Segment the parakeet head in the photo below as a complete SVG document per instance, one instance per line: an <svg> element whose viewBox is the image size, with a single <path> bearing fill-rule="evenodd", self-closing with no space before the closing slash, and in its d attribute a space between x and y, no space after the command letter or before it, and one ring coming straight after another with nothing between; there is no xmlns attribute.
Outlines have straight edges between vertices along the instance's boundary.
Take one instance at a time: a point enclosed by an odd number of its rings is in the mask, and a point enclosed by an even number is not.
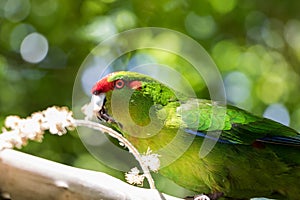
<svg viewBox="0 0 300 200"><path fill-rule="evenodd" d="M137 73L133 72L129 72L121 71L120 72L116 72L109 74L96 83L92 89L92 93L93 95L97 95L111 91L115 89L121 89L125 87L132 89L138 89L143 85L141 85L143 81L149 81L150 77Z"/></svg>
<svg viewBox="0 0 300 200"><path fill-rule="evenodd" d="M103 121L111 123L114 122L130 124L127 120L129 116L134 123L143 126L147 125L151 120L151 112L155 110L155 114L163 106L167 105L169 102L173 102L177 100L177 98L173 90L165 86L165 85L150 77L140 73L125 71L120 71L109 74L97 82L92 89L92 93L93 95L92 100L94 107L94 111L98 113L98 118Z"/></svg>

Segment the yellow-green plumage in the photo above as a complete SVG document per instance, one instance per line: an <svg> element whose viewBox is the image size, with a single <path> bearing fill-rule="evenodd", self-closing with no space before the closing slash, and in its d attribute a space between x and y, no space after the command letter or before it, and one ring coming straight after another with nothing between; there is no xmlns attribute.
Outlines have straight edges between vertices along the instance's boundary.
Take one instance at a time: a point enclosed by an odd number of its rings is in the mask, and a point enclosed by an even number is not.
<svg viewBox="0 0 300 200"><path fill-rule="evenodd" d="M124 81L124 87L105 90L102 82L94 87L94 94L106 93L106 100L105 107L111 117L121 125L113 123L120 132L141 152L146 152L149 146L153 152L163 153L161 160L162 164L170 162L172 163L162 168L158 172L184 187L195 192L208 194L217 193L223 193L225 198L244 199L255 197L264 197L295 200L300 198L300 136L296 131L277 122L255 116L245 111L232 106L227 106L223 116L224 107L208 100L192 99L185 97L153 79L147 76L131 72L120 72L106 76L107 84L120 80ZM221 131L220 138L210 138L218 142L205 158L199 157L199 150L208 131ZM139 87L131 88L131 83L140 83ZM160 149L168 149L164 152ZM176 153L181 155L177 158ZM220 108L220 113L217 109L213 108Z"/></svg>

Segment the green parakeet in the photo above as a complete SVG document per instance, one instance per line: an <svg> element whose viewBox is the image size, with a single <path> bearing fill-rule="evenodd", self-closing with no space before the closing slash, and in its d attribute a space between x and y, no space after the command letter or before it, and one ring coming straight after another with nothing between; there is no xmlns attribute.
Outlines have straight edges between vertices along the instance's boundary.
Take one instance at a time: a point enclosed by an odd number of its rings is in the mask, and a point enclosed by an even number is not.
<svg viewBox="0 0 300 200"><path fill-rule="evenodd" d="M263 197L279 199L300 199L300 136L295 130L269 119L259 117L236 107L227 105L226 107L212 101L187 97L148 76L134 72L126 72L122 71L109 74L96 83L92 89L93 99L99 118L113 126L141 152L146 152L148 148L161 155L160 159L162 163L159 173L183 187L198 193L211 194L211 198L245 199L256 197ZM206 156L200 156L199 151L204 142L215 144Z"/></svg>

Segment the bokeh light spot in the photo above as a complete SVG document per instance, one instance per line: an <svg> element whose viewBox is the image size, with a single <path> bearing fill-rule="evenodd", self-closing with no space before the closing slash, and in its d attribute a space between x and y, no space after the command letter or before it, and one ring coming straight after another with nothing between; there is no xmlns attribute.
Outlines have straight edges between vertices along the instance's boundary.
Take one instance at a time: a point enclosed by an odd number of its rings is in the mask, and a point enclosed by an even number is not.
<svg viewBox="0 0 300 200"><path fill-rule="evenodd" d="M220 13L224 14L229 12L233 10L235 7L237 3L237 1L235 0L225 0L227 1L219 0L211 0L208 2L210 2L214 10L215 10Z"/></svg>
<svg viewBox="0 0 300 200"><path fill-rule="evenodd" d="M18 22L24 19L29 15L31 6L29 0L8 0L5 5L4 10L4 16L9 20L13 22Z"/></svg>
<svg viewBox="0 0 300 200"><path fill-rule="evenodd" d="M238 60L238 66L240 66L241 70L247 74L247 75L252 76L258 76L260 75L262 70L261 69L261 61L259 57L256 53L250 51L246 51L246 52L241 54Z"/></svg>
<svg viewBox="0 0 300 200"><path fill-rule="evenodd" d="M285 93L286 88L286 84L282 77L281 77L276 74L268 74L270 75L262 78L262 79L257 86L258 86L257 93L258 96L264 103L269 104L276 102L278 102Z"/></svg>
<svg viewBox="0 0 300 200"><path fill-rule="evenodd" d="M196 14L193 12L192 12L188 14L185 20L185 26L188 33L194 37L198 39L205 39L210 37L215 33L216 29L216 24L212 16L200 16Z"/></svg>
<svg viewBox="0 0 300 200"><path fill-rule="evenodd" d="M250 89L251 85L250 81L247 76L243 73L235 71L230 73L225 77L224 81L226 93L226 97L228 101L233 103L236 104L240 103L246 100L250 95Z"/></svg>
<svg viewBox="0 0 300 200"><path fill-rule="evenodd" d="M100 42L118 32L114 24L112 19L109 17L97 17L88 25L85 28L83 33L86 38L96 42Z"/></svg>
<svg viewBox="0 0 300 200"><path fill-rule="evenodd" d="M167 32L169 33L162 33L157 36L156 37L154 42L164 45L167 48L171 49L175 51L179 51L182 47L182 43L176 34L171 33ZM173 42L170 42L171 41Z"/></svg>
<svg viewBox="0 0 300 200"><path fill-rule="evenodd" d="M217 64L220 68L222 70L227 71L232 70L236 68L239 60L239 58L242 52L241 48L238 45L231 41L227 40L225 40L218 42L213 48L212 52L212 56Z"/></svg>
<svg viewBox="0 0 300 200"><path fill-rule="evenodd" d="M131 28L135 27L136 23L136 17L131 11L127 10L123 9L125 10L120 10L115 13L114 16L114 20L115 24L120 31L126 30Z"/></svg>
<svg viewBox="0 0 300 200"><path fill-rule="evenodd" d="M46 38L42 35L38 33L31 33L25 37L21 44L20 52L23 59L28 62L33 63L37 63L41 61L46 57L48 50L48 42Z"/></svg>
<svg viewBox="0 0 300 200"><path fill-rule="evenodd" d="M262 64L261 62L262 68L262 73L266 74L264 75L267 76L271 76L273 73L276 77L278 76L282 77L280 78L282 79L286 78L287 73L289 69L288 63L287 62L284 56L276 51L268 51L267 53L262 55Z"/></svg>
<svg viewBox="0 0 300 200"><path fill-rule="evenodd" d="M289 113L287 109L284 105L277 103L276 103L268 106L265 111L263 116L266 118L268 118L281 123L288 126L290 122L290 118Z"/></svg>

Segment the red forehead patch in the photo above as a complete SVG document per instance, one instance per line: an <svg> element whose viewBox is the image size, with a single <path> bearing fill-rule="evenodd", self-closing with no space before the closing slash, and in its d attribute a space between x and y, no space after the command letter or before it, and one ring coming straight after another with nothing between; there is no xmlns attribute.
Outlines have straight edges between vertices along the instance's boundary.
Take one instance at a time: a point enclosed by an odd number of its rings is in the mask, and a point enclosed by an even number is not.
<svg viewBox="0 0 300 200"><path fill-rule="evenodd" d="M91 91L93 95L94 94L105 93L111 90L113 90L114 86L114 82L108 82L108 76L107 76L103 78L94 85Z"/></svg>
<svg viewBox="0 0 300 200"><path fill-rule="evenodd" d="M96 83L91 90L92 94L97 95L101 93L105 93L109 91L114 89L115 87L115 82L119 80L120 79L117 79L113 81L110 82L108 81L110 77L111 76L115 73L110 73L112 74L109 74ZM142 86L142 82L140 81L135 80L127 81L129 80L124 80L122 79L125 84L128 88L135 89L140 89Z"/></svg>

